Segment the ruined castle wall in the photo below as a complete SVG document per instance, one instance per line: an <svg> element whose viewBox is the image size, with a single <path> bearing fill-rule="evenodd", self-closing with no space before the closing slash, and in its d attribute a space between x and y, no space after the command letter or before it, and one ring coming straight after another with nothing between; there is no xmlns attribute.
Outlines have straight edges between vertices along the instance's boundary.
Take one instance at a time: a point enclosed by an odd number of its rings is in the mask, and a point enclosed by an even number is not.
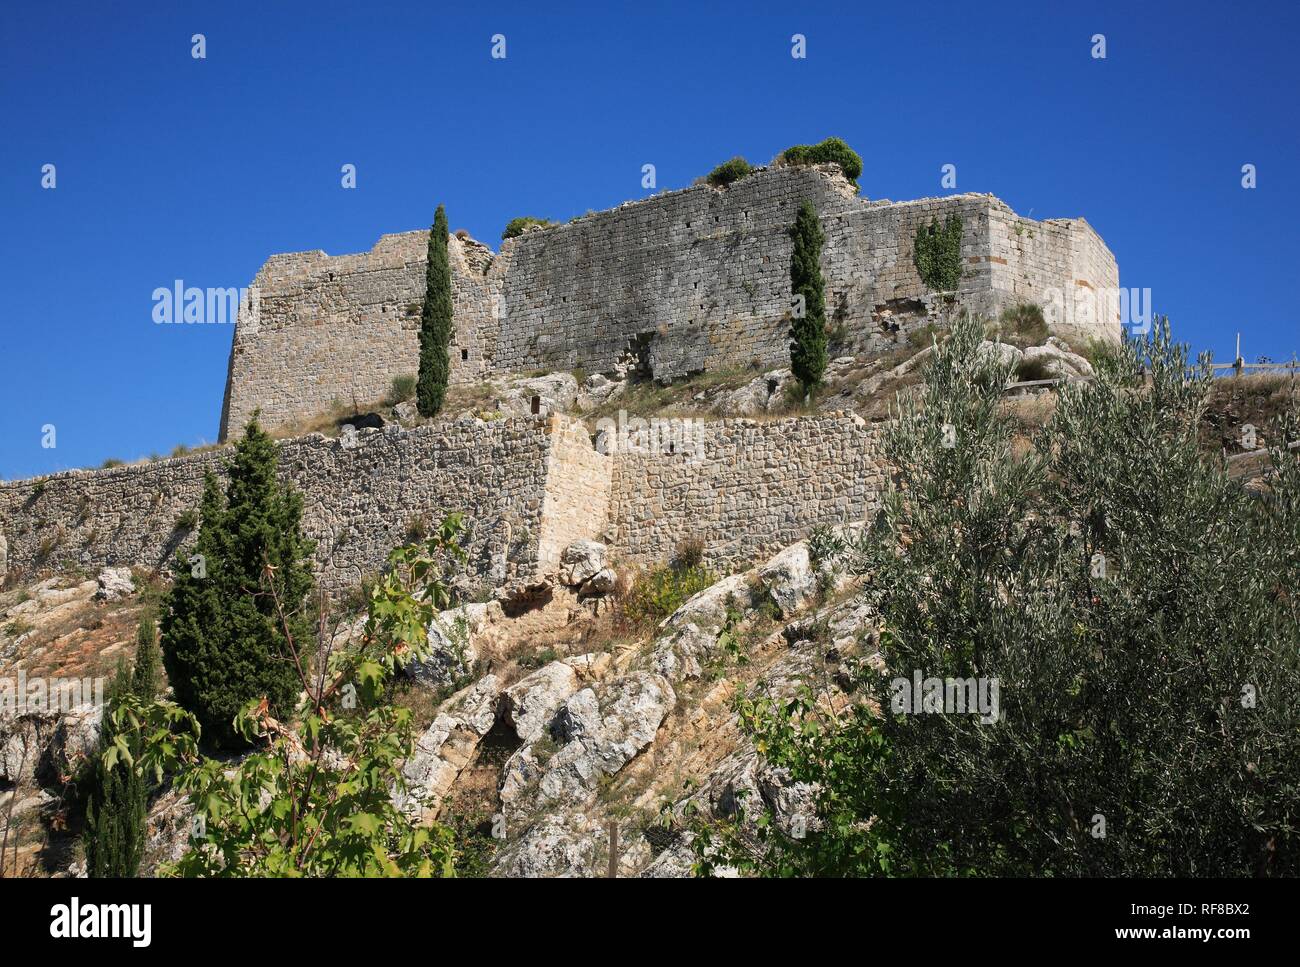
<svg viewBox="0 0 1300 967"><path fill-rule="evenodd" d="M490 274L503 284L494 370L519 371L534 369L608 371L631 350L642 354L656 376L673 377L707 369L748 364L781 365L788 361L786 314L789 308L790 232L800 201L811 200L825 218L861 204L844 178L805 168L782 168L745 178L722 190L700 185L589 215L567 225L531 232L505 243Z"/></svg>
<svg viewBox="0 0 1300 967"><path fill-rule="evenodd" d="M707 559L717 568L743 564L806 537L816 525L859 521L876 509L885 480L877 430L850 414L770 420L691 421L691 431L673 436L673 447L618 448L609 456L597 451L582 423L559 417L488 422L466 420L408 430L392 427L335 440L315 435L280 442L280 475L304 495L304 534L316 543L315 569L320 585L333 593L355 585L366 575L381 570L389 552L457 510L466 516L467 586L526 585L554 570L565 547L581 538L604 539L623 562L649 565L663 560L685 539L703 541ZM72 471L30 481L0 483L0 548L6 549L11 575L117 565L162 569L194 539L178 522L199 506L205 472L222 475L231 450L226 449L153 463L93 471Z"/></svg>
<svg viewBox="0 0 1300 967"><path fill-rule="evenodd" d="M280 473L304 494L304 533L318 544L314 561L321 586L335 590L355 584L363 575L380 570L391 548L407 542L413 525L434 525L452 510L466 514L470 573L493 586L533 577L536 571L552 434L548 423L525 418L486 424L471 420L407 430L360 431L351 441L314 435L280 442ZM8 567L12 573L119 565L160 568L193 538L175 525L184 513L198 509L205 471L220 473L231 452L222 450L147 464L92 471L71 471L29 481L0 483L0 533L8 546Z"/></svg>
<svg viewBox="0 0 1300 967"><path fill-rule="evenodd" d="M554 570L564 549L578 539L601 539L608 522L611 494L612 458L596 450L585 427L581 422L551 417L552 433L546 480L546 491L538 549L540 568L544 572Z"/></svg>
<svg viewBox="0 0 1300 967"><path fill-rule="evenodd" d="M608 371L630 356L656 377L672 378L703 370L788 364L790 231L800 202L812 201L827 233L822 260L829 322L846 351L869 354L897 348L915 328L940 321L935 294L927 291L913 265L913 239L920 225L958 213L964 221L958 307L988 314L1022 298L1042 302L1048 293L1114 289L1117 276L1113 256L1083 220L1040 222L1022 219L991 195L961 195L897 203L863 200L834 166L761 169L724 190L701 185L637 201L508 240L497 257L473 239L450 240L456 331L452 352L452 382L475 380L487 373L569 370ZM222 438L261 406L267 424L278 425L328 410L333 403L369 405L385 394L393 376L413 372L417 365L417 335L424 294L426 232L384 236L370 253L333 257L315 251L271 258L254 282L260 297L258 312L241 311L232 351ZM1113 312L1082 325L1067 317L1055 328L1067 335L1119 334Z"/></svg>
<svg viewBox="0 0 1300 967"><path fill-rule="evenodd" d="M418 366L418 334L425 295L428 231L383 236L370 252L331 257L319 251L272 256L255 277L256 304L241 307L233 343L220 438L236 433L259 407L265 424L274 427L339 406L365 408L387 395L394 375L414 374ZM485 343L493 329L486 273L492 254L483 246L451 236L449 242L455 329L451 351L452 381L475 378L484 367Z"/></svg>
<svg viewBox="0 0 1300 967"><path fill-rule="evenodd" d="M621 452L615 453L610 527L607 533L612 553L626 562L648 565L665 560L679 543L687 539L703 541L707 560L718 567L746 562L805 538L816 525L860 521L876 509L885 483L878 431L852 415L834 414L822 417L791 418L767 422L737 419L703 424L699 450L678 447L678 452Z"/></svg>
<svg viewBox="0 0 1300 967"><path fill-rule="evenodd" d="M1052 332L1081 347L1090 339L1114 341L1120 337L1120 321L1114 299L1107 297L1118 288L1118 264L1095 231L1083 219L1060 219L1037 222L1019 217L1000 201L990 209L991 245L994 258L993 289L1008 296L1007 302L1026 301L1043 306Z"/></svg>

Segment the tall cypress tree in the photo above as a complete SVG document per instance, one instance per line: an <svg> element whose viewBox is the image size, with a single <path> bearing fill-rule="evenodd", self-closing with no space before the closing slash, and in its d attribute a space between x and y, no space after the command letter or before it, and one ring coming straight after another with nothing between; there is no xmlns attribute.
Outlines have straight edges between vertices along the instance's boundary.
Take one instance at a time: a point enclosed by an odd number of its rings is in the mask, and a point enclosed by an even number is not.
<svg viewBox="0 0 1300 967"><path fill-rule="evenodd" d="M417 390L417 409L422 416L431 417L441 410L450 372L449 346L452 333L453 308L448 250L448 225L444 207L439 204L429 236L426 277L426 297L421 319L419 364Z"/></svg>
<svg viewBox="0 0 1300 967"><path fill-rule="evenodd" d="M792 231L793 245L791 265L792 294L803 297L803 313L792 316L791 333L791 368L806 394L821 383L827 362L827 346L824 283L820 265L821 252L825 237L815 210L810 202L801 203Z"/></svg>
<svg viewBox="0 0 1300 967"><path fill-rule="evenodd" d="M111 712L126 695L134 691L134 680L123 662L119 662L118 669L103 716L98 753L90 761L84 826L82 835L85 851L87 875L91 877L135 877L141 860L145 839L148 792L144 777L121 761L106 769L101 757L115 738L111 725ZM152 619L145 618L137 635L143 639L147 623L149 638L153 638ZM138 743L132 754L141 752ZM146 701L153 697L137 694ZM137 669L141 661L137 654Z"/></svg>
<svg viewBox="0 0 1300 967"><path fill-rule="evenodd" d="M148 703L154 701L159 691L159 676L161 665L161 655L157 640L157 626L152 614L146 614L140 621L137 631L137 646L131 681L132 692L143 702Z"/></svg>
<svg viewBox="0 0 1300 967"><path fill-rule="evenodd" d="M212 474L205 479L199 534L189 557L178 559L162 622L163 660L178 703L197 716L206 739L221 747L241 744L232 726L236 714L251 701L265 696L273 714L283 718L292 710L300 685L275 606L278 597L299 650L306 651L313 641L311 617L305 611L313 581L308 562L315 546L301 535L302 497L294 488L279 483L276 474L277 453L274 441L260 428L255 414L236 447L224 495Z"/></svg>

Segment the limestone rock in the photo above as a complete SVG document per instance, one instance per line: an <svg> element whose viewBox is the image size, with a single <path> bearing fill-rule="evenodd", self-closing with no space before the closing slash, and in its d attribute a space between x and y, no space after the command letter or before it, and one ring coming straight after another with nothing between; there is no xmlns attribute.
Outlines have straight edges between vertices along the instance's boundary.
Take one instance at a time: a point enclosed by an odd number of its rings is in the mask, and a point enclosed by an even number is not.
<svg viewBox="0 0 1300 967"><path fill-rule="evenodd" d="M578 385L571 373L553 373L545 376L513 380L508 383L497 403L497 409L508 416L548 415L554 413L566 413L573 410L578 400ZM534 400L537 400L537 410L534 414Z"/></svg>
<svg viewBox="0 0 1300 967"><path fill-rule="evenodd" d="M749 590L746 575L732 575L697 593L690 598L675 612L663 621L659 627L666 630L679 630L692 623L700 628L715 632L721 628L725 620L728 599L732 598L742 604L748 604Z"/></svg>
<svg viewBox="0 0 1300 967"><path fill-rule="evenodd" d="M992 357L998 364L1008 367L1014 372L1014 367L1018 365L1023 356L1023 352L1016 346L1007 343L986 340L980 344L977 350L978 358Z"/></svg>
<svg viewBox="0 0 1300 967"><path fill-rule="evenodd" d="M554 802L579 803L591 800L602 776L615 774L652 741L661 723L676 704L676 695L666 677L648 672L634 672L625 677L598 687L585 687L570 697L556 713L548 743L560 743L560 747L550 755L535 742L518 751L505 765L501 794L503 805L517 812L525 807L535 809ZM526 797L525 792L532 789L536 781L536 794Z"/></svg>
<svg viewBox="0 0 1300 967"><path fill-rule="evenodd" d="M807 542L801 541L785 549L759 568L758 573L770 596L780 608L783 615L788 616L798 611L815 595L817 584L816 575L810 560Z"/></svg>
<svg viewBox="0 0 1300 967"><path fill-rule="evenodd" d="M444 702L434 721L417 741L413 754L403 767L403 775L408 786L407 795L398 805L412 815L428 816L436 813L455 779L472 758L479 744L495 724L502 685L497 676L489 674Z"/></svg>
<svg viewBox="0 0 1300 967"><path fill-rule="evenodd" d="M592 409L620 396L627 387L626 379L616 381L598 373L589 375L584 381L578 392L577 405L581 411L587 411Z"/></svg>
<svg viewBox="0 0 1300 967"><path fill-rule="evenodd" d="M61 778L73 776L88 757L95 754L99 743L104 709L103 705L84 705L59 716L53 730L49 744L45 752L45 763L54 775Z"/></svg>
<svg viewBox="0 0 1300 967"><path fill-rule="evenodd" d="M502 695L502 713L505 719L515 730L521 741L528 743L540 738L546 733L555 714L565 701L581 687L578 674L574 667L562 661L555 661L528 675L508 688Z"/></svg>
<svg viewBox="0 0 1300 967"><path fill-rule="evenodd" d="M579 540L568 546L562 553L558 577L562 584L572 587L581 585L601 572L605 567L607 549L605 544L590 540Z"/></svg>
<svg viewBox="0 0 1300 967"><path fill-rule="evenodd" d="M747 384L720 397L714 406L715 412L745 416L772 411L783 403L788 389L794 382L790 369L777 369L754 378Z"/></svg>
<svg viewBox="0 0 1300 967"><path fill-rule="evenodd" d="M1038 347L1030 347L1024 351L1024 360L1026 364L1037 363L1050 378L1075 379L1094 376L1093 367L1086 359L1060 347L1063 343L1057 340L1055 345L1049 338L1049 344Z"/></svg>
<svg viewBox="0 0 1300 967"><path fill-rule="evenodd" d="M484 603L472 603L440 613L430 625L428 631L429 657L423 660L410 662L405 673L427 687L442 687L456 682L471 672L479 657L475 638L490 624L501 619L503 615L499 601L492 601Z"/></svg>
<svg viewBox="0 0 1300 967"><path fill-rule="evenodd" d="M132 594L135 590L134 581L130 568L124 567L111 567L101 571L97 578L98 588L94 596L96 600L109 601L114 601Z"/></svg>
<svg viewBox="0 0 1300 967"><path fill-rule="evenodd" d="M618 579L615 571L608 567L604 567L589 578L580 588L580 592L583 596L606 594L616 589Z"/></svg>

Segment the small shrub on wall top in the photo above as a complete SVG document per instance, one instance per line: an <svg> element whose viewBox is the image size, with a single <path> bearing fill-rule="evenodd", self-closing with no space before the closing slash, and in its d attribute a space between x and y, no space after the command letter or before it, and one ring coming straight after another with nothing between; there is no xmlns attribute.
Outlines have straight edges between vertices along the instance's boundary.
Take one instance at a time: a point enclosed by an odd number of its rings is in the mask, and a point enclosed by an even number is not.
<svg viewBox="0 0 1300 967"><path fill-rule="evenodd" d="M737 156L719 165L706 176L705 180L710 186L724 188L752 173L754 169L746 159L741 156Z"/></svg>
<svg viewBox="0 0 1300 967"><path fill-rule="evenodd" d="M504 240L521 236L529 226L538 226L542 228L554 227L557 223L544 219L531 216L521 216L510 220L502 234Z"/></svg>
<svg viewBox="0 0 1300 967"><path fill-rule="evenodd" d="M810 165L833 162L839 164L845 176L856 186L863 169L861 156L840 138L830 137L815 145L795 145L785 150L779 157L780 162L790 165Z"/></svg>

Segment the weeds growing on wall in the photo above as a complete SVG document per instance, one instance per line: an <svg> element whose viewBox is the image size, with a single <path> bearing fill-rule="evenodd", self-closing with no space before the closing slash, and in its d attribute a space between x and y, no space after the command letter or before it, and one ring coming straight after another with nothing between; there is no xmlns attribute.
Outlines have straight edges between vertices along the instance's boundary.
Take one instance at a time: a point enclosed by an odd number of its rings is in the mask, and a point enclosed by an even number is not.
<svg viewBox="0 0 1300 967"><path fill-rule="evenodd" d="M919 226L914 239L913 262L922 280L929 289L940 292L949 292L957 290L961 277L962 218L955 214L949 216L942 226L934 219L927 225Z"/></svg>

